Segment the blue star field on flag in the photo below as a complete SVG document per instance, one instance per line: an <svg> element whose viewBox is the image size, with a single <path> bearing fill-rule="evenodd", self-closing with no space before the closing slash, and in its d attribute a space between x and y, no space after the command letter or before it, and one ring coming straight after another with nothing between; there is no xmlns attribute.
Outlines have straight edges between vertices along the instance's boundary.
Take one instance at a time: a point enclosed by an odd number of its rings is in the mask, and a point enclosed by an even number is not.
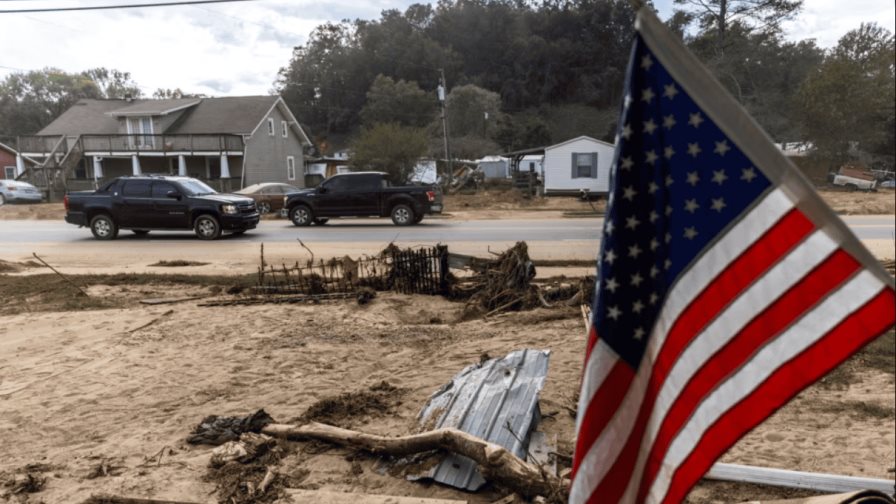
<svg viewBox="0 0 896 504"><path fill-rule="evenodd" d="M666 294L677 278L722 231L726 229L772 185L769 181L698 106L649 51L639 35L636 40L616 142L617 146L599 264L599 279L593 314L593 323L599 337L633 367L638 366Z"/></svg>

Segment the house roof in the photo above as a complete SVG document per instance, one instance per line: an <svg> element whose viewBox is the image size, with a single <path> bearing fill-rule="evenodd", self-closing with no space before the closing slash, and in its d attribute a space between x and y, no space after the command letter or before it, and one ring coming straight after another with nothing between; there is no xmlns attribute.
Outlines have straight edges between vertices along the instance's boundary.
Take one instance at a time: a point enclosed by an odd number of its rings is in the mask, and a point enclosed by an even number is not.
<svg viewBox="0 0 896 504"><path fill-rule="evenodd" d="M83 99L77 102L51 123L40 131L37 135L62 135L85 134L119 134L118 119L106 113L121 108L128 103L124 100L105 100Z"/></svg>
<svg viewBox="0 0 896 504"><path fill-rule="evenodd" d="M248 135L258 128L265 117L274 107L280 105L281 111L291 119L290 124L305 142L311 143L279 96L256 96L161 100L107 100L81 99L49 125L40 131L37 135L119 134L119 117L137 115L156 115L185 109L182 115L165 131L156 133L175 134L233 134Z"/></svg>
<svg viewBox="0 0 896 504"><path fill-rule="evenodd" d="M204 133L213 134L218 133L251 134L278 101L280 96L248 96L240 97L205 98L197 105L185 113L183 117L172 126L167 133L199 134Z"/></svg>
<svg viewBox="0 0 896 504"><path fill-rule="evenodd" d="M584 139L589 140L593 142L616 148L615 145L594 138L586 135L582 135L553 145L545 147L545 149L552 149L560 147L569 143Z"/></svg>
<svg viewBox="0 0 896 504"><path fill-rule="evenodd" d="M108 112L108 114L116 117L129 116L164 115L193 106L200 103L201 99L191 98L193 99L171 99L149 100L141 100L135 104L132 100L130 105Z"/></svg>

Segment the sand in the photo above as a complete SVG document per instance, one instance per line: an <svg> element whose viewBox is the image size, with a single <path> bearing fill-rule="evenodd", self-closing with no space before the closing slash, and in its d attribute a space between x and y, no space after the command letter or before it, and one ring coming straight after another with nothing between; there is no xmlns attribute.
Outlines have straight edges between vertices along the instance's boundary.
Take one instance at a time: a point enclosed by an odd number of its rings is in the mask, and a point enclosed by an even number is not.
<svg viewBox="0 0 896 504"><path fill-rule="evenodd" d="M321 397L365 390L383 381L397 388L391 410L348 419L353 427L377 434L398 435L414 432L416 415L428 396L464 366L478 361L483 353L498 357L521 347L552 349L548 379L541 398L542 429L559 440L558 452L571 454L575 423L568 411L577 388L584 343L583 321L576 310L538 310L484 320L457 322L462 305L436 297L382 293L368 306L342 302L308 306L199 307L195 301L149 308L135 303L139 298L197 294L202 288L91 286L90 296L114 298L125 308L75 312L39 312L0 316L0 448L0 496L3 480L29 464L40 464L47 481L43 490L20 502L71 503L101 492L137 497L215 503L214 484L204 480L211 447L186 445L184 438L206 414L243 415L263 407L279 422L294 419ZM824 384L813 386L739 443L724 457L723 461L891 479L894 456L894 375L868 368L834 390ZM298 488L455 499L478 503L493 502L504 495L492 488L472 494L433 484L415 483L379 470L375 459L345 450L291 442L280 470L293 476L288 484ZM852 400L875 406L886 414L882 418L837 409ZM689 502L714 502L720 495L717 485L703 484L693 492ZM723 495L754 498L783 495L778 491L737 487ZM104 477L97 467L110 468Z"/></svg>

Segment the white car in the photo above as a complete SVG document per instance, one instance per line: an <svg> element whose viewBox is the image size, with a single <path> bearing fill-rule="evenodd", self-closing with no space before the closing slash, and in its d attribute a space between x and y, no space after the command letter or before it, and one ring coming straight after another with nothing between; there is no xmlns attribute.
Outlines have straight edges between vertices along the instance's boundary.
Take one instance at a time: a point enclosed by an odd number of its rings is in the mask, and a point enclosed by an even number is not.
<svg viewBox="0 0 896 504"><path fill-rule="evenodd" d="M14 202L39 203L44 199L41 191L29 183L13 180L5 179L0 181L0 205Z"/></svg>

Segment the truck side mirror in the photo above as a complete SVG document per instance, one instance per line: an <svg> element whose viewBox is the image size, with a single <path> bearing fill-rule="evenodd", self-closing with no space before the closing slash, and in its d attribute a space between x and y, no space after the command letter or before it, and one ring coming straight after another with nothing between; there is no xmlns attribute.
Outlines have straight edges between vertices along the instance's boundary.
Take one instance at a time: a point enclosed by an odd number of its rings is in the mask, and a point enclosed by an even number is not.
<svg viewBox="0 0 896 504"><path fill-rule="evenodd" d="M179 192L174 190L171 190L166 193L166 197L169 198L180 200L181 196Z"/></svg>

